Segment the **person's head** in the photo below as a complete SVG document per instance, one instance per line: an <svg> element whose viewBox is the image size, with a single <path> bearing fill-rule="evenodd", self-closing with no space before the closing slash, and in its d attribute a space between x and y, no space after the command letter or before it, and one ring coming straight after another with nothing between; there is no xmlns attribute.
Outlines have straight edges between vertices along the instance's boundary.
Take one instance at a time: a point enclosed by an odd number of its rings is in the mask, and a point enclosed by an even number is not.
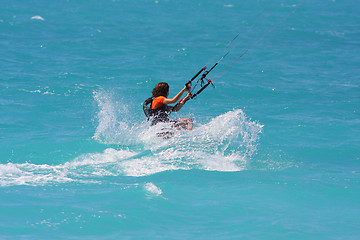
<svg viewBox="0 0 360 240"><path fill-rule="evenodd" d="M152 92L153 97L157 97L161 96L168 97L169 91L169 85L165 82L161 82L157 84L154 88Z"/></svg>

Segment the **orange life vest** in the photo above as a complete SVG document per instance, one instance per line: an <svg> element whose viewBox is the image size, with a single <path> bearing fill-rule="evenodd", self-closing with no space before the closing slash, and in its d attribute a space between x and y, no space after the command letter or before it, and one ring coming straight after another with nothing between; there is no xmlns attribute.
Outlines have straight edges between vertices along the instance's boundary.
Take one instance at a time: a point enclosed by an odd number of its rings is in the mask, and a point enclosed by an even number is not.
<svg viewBox="0 0 360 240"><path fill-rule="evenodd" d="M165 98L164 96L161 96L154 98L151 105L151 109L155 109L160 107L164 105L163 102Z"/></svg>

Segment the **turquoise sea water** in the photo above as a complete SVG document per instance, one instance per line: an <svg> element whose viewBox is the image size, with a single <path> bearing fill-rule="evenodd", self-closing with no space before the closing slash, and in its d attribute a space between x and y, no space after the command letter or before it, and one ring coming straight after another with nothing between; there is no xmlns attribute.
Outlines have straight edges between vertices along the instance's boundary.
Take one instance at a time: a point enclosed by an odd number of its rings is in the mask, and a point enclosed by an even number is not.
<svg viewBox="0 0 360 240"><path fill-rule="evenodd" d="M181 1L165 0L151 1L93 0L23 1L1 1L0 9L0 239L360 239L360 7L358 0L307 1L289 17L214 81L216 88L209 87L194 100L189 101L179 113L173 113L172 118L191 117L195 123L195 130L179 132L170 140L156 138L156 128L149 128L142 110L142 104L158 81L170 83L170 95L174 96L198 70L211 60L210 66L227 51L232 51L208 76L212 79L285 17L300 5L302 1L231 0L227 1ZM224 46L239 33L239 37L228 47Z"/></svg>

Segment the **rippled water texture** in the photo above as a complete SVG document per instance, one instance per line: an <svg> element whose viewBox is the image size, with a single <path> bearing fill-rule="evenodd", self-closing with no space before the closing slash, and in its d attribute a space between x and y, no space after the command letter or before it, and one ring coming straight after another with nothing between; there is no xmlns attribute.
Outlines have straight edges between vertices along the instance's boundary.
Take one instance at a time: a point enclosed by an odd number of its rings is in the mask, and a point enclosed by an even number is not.
<svg viewBox="0 0 360 240"><path fill-rule="evenodd" d="M300 1L181 1L164 0L152 1L100 0L21 1L13 0L0 3L0 239L360 239L360 189L360 117L359 113L360 99L360 4L353 0ZM171 115L171 119L188 118L194 119L194 130L188 131L171 129L168 124L149 125L142 110L143 101L149 97L155 84L162 81L169 82L171 98L183 88L185 83L205 65L209 68L229 52L207 77L213 80L215 88L210 86L194 99L188 101L180 111ZM294 10L294 14L280 22Z"/></svg>

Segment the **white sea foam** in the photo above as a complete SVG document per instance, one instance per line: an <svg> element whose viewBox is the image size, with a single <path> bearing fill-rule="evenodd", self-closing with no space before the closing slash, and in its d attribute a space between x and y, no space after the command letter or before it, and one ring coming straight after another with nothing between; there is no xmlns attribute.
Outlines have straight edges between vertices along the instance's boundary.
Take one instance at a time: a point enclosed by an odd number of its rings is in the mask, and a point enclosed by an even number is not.
<svg viewBox="0 0 360 240"><path fill-rule="evenodd" d="M99 109L97 116L98 125L97 125L95 133L93 137L97 141L108 144L128 144L137 140L134 136L138 135L139 127L138 121L133 120L127 106L119 101L115 101L112 94L103 90L99 91L94 91L94 98L98 105Z"/></svg>
<svg viewBox="0 0 360 240"><path fill-rule="evenodd" d="M45 19L43 17L39 16L34 16L30 18L33 20L39 20L44 21Z"/></svg>
<svg viewBox="0 0 360 240"><path fill-rule="evenodd" d="M205 124L196 124L195 130L189 131L177 131L173 129L167 124L159 124L150 127L147 123L141 123L137 120L129 119L129 113L126 105L120 103L114 100L111 94L101 90L94 93L94 97L98 104L99 108L98 117L98 126L95 133L94 138L100 142L120 144L121 145L131 143L141 147L143 152L138 152L135 157L121 161L119 165L124 175L133 176L142 176L168 170L187 169L199 169L221 171L239 171L246 168L246 161L250 159L256 150L257 142L262 131L262 125L248 118L242 110L238 109L225 113L214 118L209 122ZM170 132L172 137L165 139L158 137L158 132Z"/></svg>
<svg viewBox="0 0 360 240"><path fill-rule="evenodd" d="M60 183L69 182L75 180L66 176L66 172L60 170L59 167L56 167L45 164L41 165L32 164L28 163L18 164L9 163L7 164L0 164L0 186L23 185L43 185L51 182L51 183L55 182Z"/></svg>
<svg viewBox="0 0 360 240"><path fill-rule="evenodd" d="M151 182L149 182L144 185L144 189L145 189L151 197L151 195L154 196L160 196L162 194L162 190L154 184Z"/></svg>

